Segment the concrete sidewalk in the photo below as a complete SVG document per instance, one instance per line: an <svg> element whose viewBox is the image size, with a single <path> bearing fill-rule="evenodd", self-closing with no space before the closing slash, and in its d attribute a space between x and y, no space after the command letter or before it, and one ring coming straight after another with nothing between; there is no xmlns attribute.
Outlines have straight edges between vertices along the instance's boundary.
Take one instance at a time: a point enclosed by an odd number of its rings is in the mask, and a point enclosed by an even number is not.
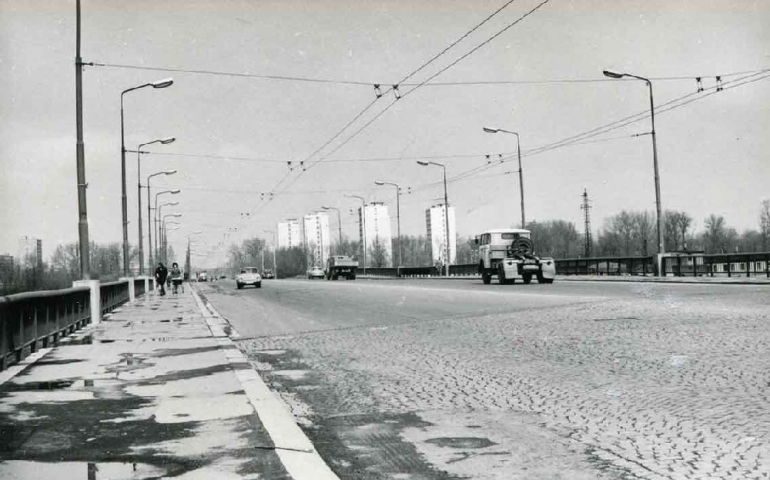
<svg viewBox="0 0 770 480"><path fill-rule="evenodd" d="M161 297L152 292L114 312L100 324L85 329L56 348L47 350L0 374L0 479L72 478L77 479L136 479L172 477L183 479L277 479L334 478L285 408L266 387L250 364L228 337L229 326L187 286L185 293Z"/></svg>

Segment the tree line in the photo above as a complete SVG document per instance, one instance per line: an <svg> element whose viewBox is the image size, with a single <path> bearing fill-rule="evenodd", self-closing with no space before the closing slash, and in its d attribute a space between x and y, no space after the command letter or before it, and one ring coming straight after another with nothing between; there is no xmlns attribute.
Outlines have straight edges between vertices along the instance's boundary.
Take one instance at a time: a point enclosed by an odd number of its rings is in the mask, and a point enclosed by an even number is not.
<svg viewBox="0 0 770 480"><path fill-rule="evenodd" d="M44 290L53 290L71 287L74 281L81 279L80 270L80 255L78 243L58 244L48 261L36 262L34 256L16 260L12 269L0 272L0 295L5 295L27 291ZM89 247L90 270L89 274L90 278L105 281L113 281L123 276L122 249L122 244L117 242L104 244L90 242ZM129 262L138 260L138 248L132 246L129 250ZM173 250L169 245L169 258L173 260L174 256Z"/></svg>

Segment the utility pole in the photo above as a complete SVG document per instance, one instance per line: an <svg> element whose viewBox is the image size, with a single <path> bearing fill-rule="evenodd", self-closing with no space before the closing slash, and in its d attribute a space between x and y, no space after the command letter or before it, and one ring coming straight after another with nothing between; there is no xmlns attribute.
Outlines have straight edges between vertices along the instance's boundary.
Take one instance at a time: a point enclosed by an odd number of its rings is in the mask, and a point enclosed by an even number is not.
<svg viewBox="0 0 770 480"><path fill-rule="evenodd" d="M82 75L81 42L81 17L80 0L76 0L76 55L75 62L76 72L75 76L76 90L76 167L78 194L78 203L79 221L78 226L79 238L80 278L86 280L90 278L90 257L86 191L87 187L85 169L83 131L82 92Z"/></svg>
<svg viewBox="0 0 770 480"><path fill-rule="evenodd" d="M581 208L584 212L584 257L591 257L592 243L591 225L590 216L590 210L591 208L586 188L584 189L583 198L583 202Z"/></svg>

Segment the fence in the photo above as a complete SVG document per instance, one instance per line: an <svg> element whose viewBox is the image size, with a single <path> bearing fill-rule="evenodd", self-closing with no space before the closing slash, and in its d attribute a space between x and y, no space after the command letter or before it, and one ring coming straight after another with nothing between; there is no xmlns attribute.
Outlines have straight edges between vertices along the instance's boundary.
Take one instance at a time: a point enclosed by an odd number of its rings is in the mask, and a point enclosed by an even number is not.
<svg viewBox="0 0 770 480"><path fill-rule="evenodd" d="M567 259L555 259L556 275L637 275L644 276L653 275L655 271L655 258L652 256L636 256L632 257L605 257L589 258Z"/></svg>
<svg viewBox="0 0 770 480"><path fill-rule="evenodd" d="M366 275L386 277L396 277L415 278L424 277L443 276L444 272L443 267L427 266L421 267L402 267L398 268L376 267L366 267ZM478 276L478 264L463 264L461 265L450 265L449 276ZM360 268L359 273L364 272Z"/></svg>
<svg viewBox="0 0 770 480"><path fill-rule="evenodd" d="M27 348L33 354L41 346L46 349L51 342L56 343L62 335L67 335L82 327L89 322L91 317L90 304L90 289L86 287L76 287L62 290L29 292L0 297L0 370L5 370L9 364L21 361Z"/></svg>
<svg viewBox="0 0 770 480"><path fill-rule="evenodd" d="M663 257L663 270L666 275L681 276L737 277L766 276L770 279L770 252L761 252L759 253L712 254L678 254Z"/></svg>
<svg viewBox="0 0 770 480"><path fill-rule="evenodd" d="M125 280L105 283L100 285L100 302L102 314L109 313L119 306L129 301L130 295L128 281Z"/></svg>

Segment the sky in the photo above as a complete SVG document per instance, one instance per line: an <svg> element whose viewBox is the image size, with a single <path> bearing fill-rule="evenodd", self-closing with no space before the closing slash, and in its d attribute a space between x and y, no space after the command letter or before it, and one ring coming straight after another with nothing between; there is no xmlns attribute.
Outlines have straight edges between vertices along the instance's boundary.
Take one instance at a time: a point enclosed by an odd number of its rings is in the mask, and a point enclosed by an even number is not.
<svg viewBox="0 0 770 480"><path fill-rule="evenodd" d="M82 0L82 59L89 64L83 72L85 161L90 239L100 243L121 242L120 96L127 89L171 76L175 84L165 89L142 88L124 95L125 148L172 136L173 144L147 146L141 160L141 184L152 173L176 168L177 174L152 178L152 193L178 188L180 195L160 195L160 202L179 201L162 212L181 213L179 229L169 232L170 244L182 252L192 231L196 265L217 266L228 244L255 236L270 238L277 222L311 213L325 206L340 208L344 235L357 236L354 195L388 204L396 231L395 188L375 186L375 179L400 184L402 234L425 235L425 208L443 201L442 168L417 165L416 160L433 161L446 166L449 202L457 211L458 234L465 236L520 224L520 194L515 135L484 133L483 126L520 133L526 221L568 220L582 230L581 194L588 190L594 232L620 210L655 210L649 92L643 81L603 77L607 69L652 79L662 207L691 214L696 231L713 212L739 231L757 228L761 200L770 198L770 2L758 0L671 1L543 0L409 1L152 1ZM40 237L47 258L58 244L78 241L75 106L75 0L0 0L0 252L16 253L20 236ZM137 157L126 155L129 243L137 243ZM638 121L608 131L596 129L634 115ZM142 191L142 220L146 236L146 192Z"/></svg>

